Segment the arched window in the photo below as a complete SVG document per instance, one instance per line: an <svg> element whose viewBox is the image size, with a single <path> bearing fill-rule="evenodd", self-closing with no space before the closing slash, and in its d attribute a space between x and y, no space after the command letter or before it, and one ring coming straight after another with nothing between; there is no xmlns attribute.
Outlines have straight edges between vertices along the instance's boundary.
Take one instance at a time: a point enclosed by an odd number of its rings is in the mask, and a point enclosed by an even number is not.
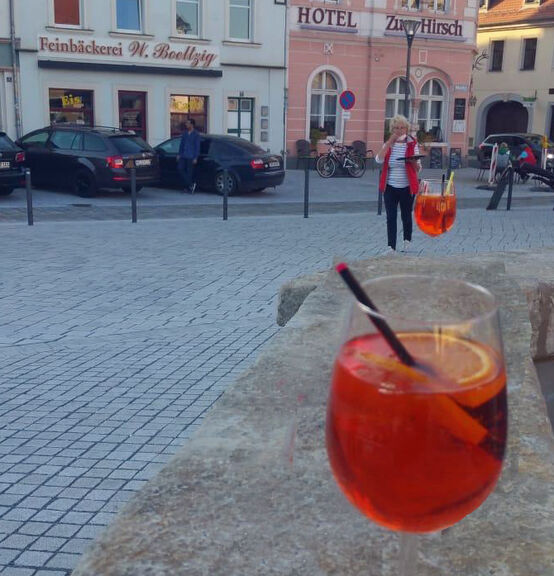
<svg viewBox="0 0 554 576"><path fill-rule="evenodd" d="M310 108L310 135L317 131L323 131L329 136L336 136L338 125L338 97L340 93L340 82L334 74L328 71L322 71L314 77L311 87Z"/></svg>
<svg viewBox="0 0 554 576"><path fill-rule="evenodd" d="M446 95L446 91L440 81L436 79L431 79L424 84L421 90L418 119L419 129L424 132L430 135L434 141L442 141L443 135L443 116L445 109L444 103Z"/></svg>
<svg viewBox="0 0 554 576"><path fill-rule="evenodd" d="M390 121L396 114L401 114L406 116L404 104L405 100L406 85L405 78L397 77L390 82L387 88L386 93L385 125L385 135L390 133Z"/></svg>

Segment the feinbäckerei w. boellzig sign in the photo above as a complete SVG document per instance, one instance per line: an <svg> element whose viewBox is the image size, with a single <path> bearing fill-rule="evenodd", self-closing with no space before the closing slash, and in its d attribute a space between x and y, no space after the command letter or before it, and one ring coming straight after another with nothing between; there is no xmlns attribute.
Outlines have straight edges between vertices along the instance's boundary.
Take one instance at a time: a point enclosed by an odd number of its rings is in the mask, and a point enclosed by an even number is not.
<svg viewBox="0 0 554 576"><path fill-rule="evenodd" d="M209 49L199 48L193 45L173 45L167 42L151 42L139 40L109 42L92 39L83 40L70 37L64 38L48 36L40 36L38 40L39 56L44 55L82 60L97 59L103 59L112 61L131 62L142 61L145 65L148 61L153 64L172 64L179 63L185 66L195 68L211 68L216 64L219 56L217 48L211 47Z"/></svg>

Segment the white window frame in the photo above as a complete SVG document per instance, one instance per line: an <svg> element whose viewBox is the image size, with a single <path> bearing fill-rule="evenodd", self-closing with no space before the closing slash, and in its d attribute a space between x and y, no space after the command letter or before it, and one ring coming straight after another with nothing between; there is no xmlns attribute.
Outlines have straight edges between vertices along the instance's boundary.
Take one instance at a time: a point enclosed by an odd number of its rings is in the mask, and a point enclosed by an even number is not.
<svg viewBox="0 0 554 576"><path fill-rule="evenodd" d="M521 42L520 63L519 71L531 72L537 70L537 60L539 44L538 45L539 37L537 36L529 36L521 38ZM525 53L526 43L530 40L536 40L535 48L535 52L533 64L533 68L524 68Z"/></svg>
<svg viewBox="0 0 554 576"><path fill-rule="evenodd" d="M495 73L502 72L504 71L504 67L506 51L507 41L505 38L498 38L494 39L491 39L489 47L489 54L487 71ZM493 69L494 59L494 42L503 42L502 56L502 60L501 65L499 69Z"/></svg>
<svg viewBox="0 0 554 576"><path fill-rule="evenodd" d="M438 119L439 125L438 127L442 133L444 138L446 125L445 121L446 117L446 112L448 100L448 93L445 84L439 78L433 77L425 81L422 85L422 89L429 82L429 94L424 94L420 93L418 97L419 102L426 101L427 103L427 117L423 120L419 115L419 109L418 112L418 123L424 120L425 122L424 130L429 133L435 126L430 124L437 119L430 119L432 104L431 103L435 101L439 101L442 103L441 108L440 118ZM442 91L442 96L433 95L432 90L432 83L434 82L438 83Z"/></svg>
<svg viewBox="0 0 554 576"><path fill-rule="evenodd" d="M227 0L226 4L227 12L227 36L228 40L236 42L248 43L252 43L254 40L254 0L249 0L249 36L247 39L243 38L239 38L232 36L231 31L231 2L234 0ZM244 7L239 6L235 6L234 8L243 9Z"/></svg>
<svg viewBox="0 0 554 576"><path fill-rule="evenodd" d="M448 12L449 8L449 0L399 0L399 8L403 10L407 10L415 12L429 11L434 12L440 13L444 13ZM436 5L440 2L444 3L442 9ZM432 3L432 6L427 5Z"/></svg>
<svg viewBox="0 0 554 576"><path fill-rule="evenodd" d="M342 91L342 86L344 86L343 79L336 74L335 70L323 68L311 77L308 87L308 100L309 104L307 117L308 121L308 136L310 136L311 130L312 111L311 107L312 97L314 94L323 96L321 105L319 126L324 126L325 118L325 96L336 96L335 121L335 134L331 135L338 140L342 138L342 118L341 109L339 103L339 97ZM327 88L313 90L313 85L316 78L322 74L330 74L334 79L337 86L336 90L332 90Z"/></svg>
<svg viewBox="0 0 554 576"><path fill-rule="evenodd" d="M401 82L399 81L405 81L405 77L401 76L397 76L390 81L387 85L385 93L385 102L388 100L394 100L394 105L393 116L389 117L386 114L386 106L385 109L385 128L388 128L387 124L395 115L403 113L400 110L400 103L405 103L405 94L399 91ZM414 87L410 80L409 88L408 86L410 100L413 99L414 91ZM391 93L387 92L388 88L393 82L397 83L395 87L396 91ZM404 111L404 116L406 116L406 111Z"/></svg>
<svg viewBox="0 0 554 576"><path fill-rule="evenodd" d="M181 38L203 38L203 8L204 0L174 0L172 4L173 8L172 18L173 26L173 34ZM176 18L177 20L177 3L182 2L192 4L196 3L197 7L198 27L198 34L183 34L178 32Z"/></svg>
<svg viewBox="0 0 554 576"><path fill-rule="evenodd" d="M144 34L145 29L144 14L145 12L143 4L144 4L144 0L136 0L138 4L139 12L139 29L135 29L119 28L117 18L117 4L118 0L114 0L113 5L114 29L116 32L126 34Z"/></svg>
<svg viewBox="0 0 554 576"><path fill-rule="evenodd" d="M84 28L85 17L85 13L84 0L79 0L79 25L75 25L59 23L56 23L55 18L55 0L49 0L50 16L50 26L58 28L68 28L78 30Z"/></svg>

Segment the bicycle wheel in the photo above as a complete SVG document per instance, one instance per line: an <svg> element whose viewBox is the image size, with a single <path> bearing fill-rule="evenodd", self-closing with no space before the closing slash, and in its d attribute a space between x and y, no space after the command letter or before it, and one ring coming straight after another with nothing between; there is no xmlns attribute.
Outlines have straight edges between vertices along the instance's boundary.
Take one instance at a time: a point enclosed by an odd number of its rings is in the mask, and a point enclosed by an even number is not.
<svg viewBox="0 0 554 576"><path fill-rule="evenodd" d="M347 170L350 176L357 178L361 177L365 173L366 167L365 159L358 155L354 154L349 157L350 164L348 165Z"/></svg>
<svg viewBox="0 0 554 576"><path fill-rule="evenodd" d="M336 163L333 158L328 155L321 155L317 160L316 165L316 169L319 175L324 178L329 178L333 176L336 170Z"/></svg>

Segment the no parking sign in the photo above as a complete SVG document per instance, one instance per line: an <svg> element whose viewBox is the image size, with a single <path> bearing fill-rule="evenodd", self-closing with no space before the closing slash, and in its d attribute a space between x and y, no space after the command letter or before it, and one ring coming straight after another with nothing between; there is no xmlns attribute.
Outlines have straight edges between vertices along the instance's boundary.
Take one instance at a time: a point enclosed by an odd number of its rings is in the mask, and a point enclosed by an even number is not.
<svg viewBox="0 0 554 576"><path fill-rule="evenodd" d="M356 99L353 92L349 90L345 90L340 94L339 99L339 103L343 110L350 110L354 107Z"/></svg>

